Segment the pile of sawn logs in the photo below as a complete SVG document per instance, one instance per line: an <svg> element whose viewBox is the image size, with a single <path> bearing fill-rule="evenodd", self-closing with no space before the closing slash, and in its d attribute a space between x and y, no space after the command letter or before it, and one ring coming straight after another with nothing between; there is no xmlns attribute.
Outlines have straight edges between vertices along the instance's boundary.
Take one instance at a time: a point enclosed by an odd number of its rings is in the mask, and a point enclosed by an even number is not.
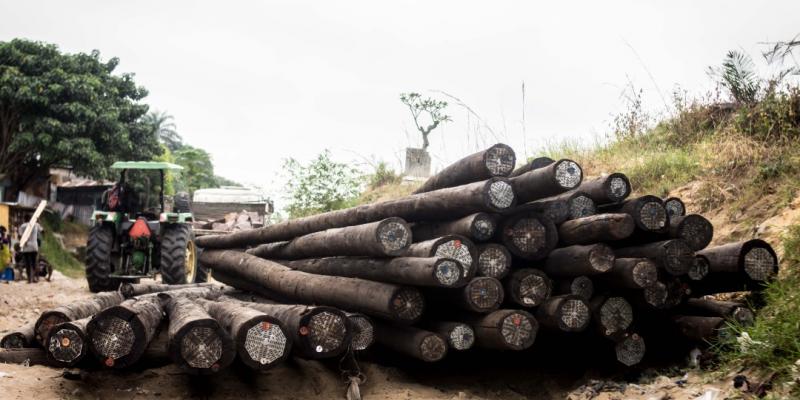
<svg viewBox="0 0 800 400"><path fill-rule="evenodd" d="M515 170L516 159L512 148L500 144L462 159L431 178L413 194L402 198L291 220L257 229L199 237L200 260L215 280L228 286L167 286L155 284L124 284L120 290L46 311L37 322L3 337L3 347L41 346L50 364L74 365L86 356L112 368L126 367L140 360L170 360L195 373L215 372L237 357L252 368L268 368L292 354L311 359L335 357L351 350L362 351L375 342L398 353L429 362L442 360L449 351L465 351L473 347L520 352L537 345L537 336L592 341L622 364L637 365L646 354L646 344L683 337L696 343L712 342L730 331L730 324L746 325L754 320L753 311L741 303L717 300L706 295L744 291L757 293L778 273L778 258L767 242L752 240L710 247L714 227L702 215L688 214L680 199L646 195L630 198L631 184L622 172L584 180L580 165L571 160L536 159Z"/></svg>

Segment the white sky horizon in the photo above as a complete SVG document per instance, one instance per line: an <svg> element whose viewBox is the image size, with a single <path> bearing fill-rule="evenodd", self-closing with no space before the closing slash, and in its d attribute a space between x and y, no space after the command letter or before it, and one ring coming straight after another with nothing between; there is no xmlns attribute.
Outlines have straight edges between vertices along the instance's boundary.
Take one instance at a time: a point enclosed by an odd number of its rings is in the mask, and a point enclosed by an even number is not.
<svg viewBox="0 0 800 400"><path fill-rule="evenodd" d="M645 109L663 114L676 86L697 97L715 88L707 67L719 65L729 49L743 50L759 62L763 42L791 40L800 32L800 2L680 1L561 2L557 4L532 2L416 1L379 2L361 1L327 2L291 1L230 2L188 1L154 2L0 0L0 42L19 37L54 43L64 52L88 52L97 48L104 59L119 57L117 72L134 72L136 82L151 92L144 101L154 109L170 113L186 143L211 152L217 174L242 183L266 187L278 201L282 159L292 157L304 162L329 148L338 161L359 162L383 160L401 171L405 147L419 147L422 141L398 95L412 90L447 100L438 90L457 96L479 114L494 133L476 127L476 119L451 101L447 112L454 120L435 130L430 137L435 169L496 142L511 144L520 160L548 144L569 139L587 144L609 132L612 116L625 109L621 94L629 83L642 90ZM526 89L524 130L521 87L524 81Z"/></svg>

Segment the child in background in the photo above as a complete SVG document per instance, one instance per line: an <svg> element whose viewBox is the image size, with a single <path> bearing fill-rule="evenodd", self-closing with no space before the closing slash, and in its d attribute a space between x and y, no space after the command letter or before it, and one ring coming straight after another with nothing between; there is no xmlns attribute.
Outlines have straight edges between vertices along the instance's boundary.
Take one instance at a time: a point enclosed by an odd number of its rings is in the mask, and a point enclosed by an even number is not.
<svg viewBox="0 0 800 400"><path fill-rule="evenodd" d="M12 256L10 238L7 234L7 230L4 226L0 226L0 272L2 275L2 279L9 281L14 280L14 270L12 265Z"/></svg>

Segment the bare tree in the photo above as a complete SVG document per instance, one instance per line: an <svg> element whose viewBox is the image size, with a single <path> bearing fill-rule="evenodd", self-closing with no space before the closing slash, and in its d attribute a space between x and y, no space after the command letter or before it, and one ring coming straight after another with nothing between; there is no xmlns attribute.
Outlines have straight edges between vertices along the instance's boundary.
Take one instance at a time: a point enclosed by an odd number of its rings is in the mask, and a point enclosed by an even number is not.
<svg viewBox="0 0 800 400"><path fill-rule="evenodd" d="M447 102L428 98L423 99L419 93L410 92L412 93L401 93L400 99L409 109L412 115L416 127L422 135L423 139L423 149L427 149L429 145L428 135L443 122L451 121L451 117L443 113L448 104ZM423 114L427 115L430 121L428 125L421 124L421 117Z"/></svg>

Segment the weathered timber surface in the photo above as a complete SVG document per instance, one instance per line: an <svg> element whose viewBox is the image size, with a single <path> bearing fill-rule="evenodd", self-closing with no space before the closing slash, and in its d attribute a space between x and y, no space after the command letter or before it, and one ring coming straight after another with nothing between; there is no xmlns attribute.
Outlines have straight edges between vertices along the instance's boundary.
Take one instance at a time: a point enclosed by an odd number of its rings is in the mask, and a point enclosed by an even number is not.
<svg viewBox="0 0 800 400"><path fill-rule="evenodd" d="M753 312L746 304L737 302L716 300L712 299L691 298L674 310L677 314L716 317L730 318L745 327L753 324L755 316Z"/></svg>
<svg viewBox="0 0 800 400"><path fill-rule="evenodd" d="M547 256L555 247L558 241L558 237L557 230L553 222L547 218L537 213L531 212L526 212L506 217L501 225L500 231L498 232L499 238L509 251L516 256L528 260L538 260Z"/></svg>
<svg viewBox="0 0 800 400"><path fill-rule="evenodd" d="M506 350L523 350L532 346L536 339L539 327L537 320L529 313L523 310L501 309L485 315L465 315L462 319L472 327L475 335L475 345L482 348Z"/></svg>
<svg viewBox="0 0 800 400"><path fill-rule="evenodd" d="M572 278L566 278L558 280L554 282L554 294L561 295L575 295L587 301L591 299L594 295L595 291L594 283L591 278L584 276L579 276Z"/></svg>
<svg viewBox="0 0 800 400"><path fill-rule="evenodd" d="M709 248L699 251L697 255L702 255L708 260L710 272L733 273L741 274L748 279L755 281L768 281L778 273L777 255L769 244L759 239L737 242Z"/></svg>
<svg viewBox="0 0 800 400"><path fill-rule="evenodd" d="M35 365L51 365L48 360L44 350L40 348L2 348L0 351L0 363Z"/></svg>
<svg viewBox="0 0 800 400"><path fill-rule="evenodd" d="M515 169L509 176L511 177L515 177L531 171L537 169L545 167L555 162L552 158L546 157L538 157L525 164Z"/></svg>
<svg viewBox="0 0 800 400"><path fill-rule="evenodd" d="M374 324L371 318L361 313L354 313L344 312L350 324L352 332L352 336L350 344L351 348L355 351L363 351L371 347L375 341L375 335Z"/></svg>
<svg viewBox="0 0 800 400"><path fill-rule="evenodd" d="M0 340L0 348L22 348L35 347L36 343L35 336L35 320L23 326L4 335Z"/></svg>
<svg viewBox="0 0 800 400"><path fill-rule="evenodd" d="M431 331L439 334L446 338L449 346L452 349L460 351L471 349L475 342L475 333L472 327L468 324L462 322L444 321L431 321L425 324L425 328Z"/></svg>
<svg viewBox="0 0 800 400"><path fill-rule="evenodd" d="M581 167L574 161L566 159L561 159L545 167L533 170L511 178L512 184L519 203L525 203L559 194L573 189L579 186L583 177Z"/></svg>
<svg viewBox="0 0 800 400"><path fill-rule="evenodd" d="M163 292L160 296L164 301L166 313L169 320L168 332L169 340L169 354L174 363L186 371L193 374L208 374L215 373L229 365L235 357L236 350L232 339L216 320L210 316L203 307L192 300L179 296L172 296L167 292Z"/></svg>
<svg viewBox="0 0 800 400"><path fill-rule="evenodd" d="M505 246L495 243L486 243L488 244L479 245L477 249L477 275L490 277L498 279L502 279L510 272L512 264L512 255Z"/></svg>
<svg viewBox="0 0 800 400"><path fill-rule="evenodd" d="M424 308L424 298L418 289L359 279L317 275L294 270L279 264L244 253L226 250L205 250L199 258L203 264L226 275L252 283L253 287L246 289L269 296L275 293L296 302L310 304L324 304L340 308L364 313L406 323L413 323L422 315ZM215 275L216 279L227 282Z"/></svg>
<svg viewBox="0 0 800 400"><path fill-rule="evenodd" d="M292 260L297 259L336 256L372 256L376 257L397 256L403 253L412 242L411 230L406 222L399 218L388 218L380 221L359 225L340 228L334 228L298 237L287 242L267 243L248 250L247 253L263 258Z"/></svg>
<svg viewBox="0 0 800 400"><path fill-rule="evenodd" d="M288 261L281 260L275 261L292 269L313 274L322 275L358 278L381 282L419 286L448 287L457 287L464 286L467 282L462 265L456 260L451 258L433 257L361 258L357 257L329 257L325 258Z"/></svg>
<svg viewBox="0 0 800 400"><path fill-rule="evenodd" d="M520 268L513 271L504 281L507 297L516 304L525 307L535 307L539 305L552 294L552 282L546 274L540 270L532 268Z"/></svg>
<svg viewBox="0 0 800 400"><path fill-rule="evenodd" d="M679 216L678 215L670 217L668 237L673 238L683 239L693 251L698 251L707 247L713 238L713 226L705 217L695 214Z"/></svg>
<svg viewBox="0 0 800 400"><path fill-rule="evenodd" d="M626 199L631 192L631 186L627 176L621 173L614 173L583 181L577 190L582 191L598 205L618 203Z"/></svg>
<svg viewBox="0 0 800 400"><path fill-rule="evenodd" d="M484 277L476 277L469 281L466 286L455 289L433 289L429 290L428 295L436 303L445 303L459 308L465 310L480 313L487 313L498 309L504 298L504 292L501 282L494 278Z"/></svg>
<svg viewBox="0 0 800 400"><path fill-rule="evenodd" d="M102 292L85 299L79 300L44 311L36 321L34 334L37 342L44 347L51 328L56 325L61 323L84 318L97 313L109 307L120 304L125 298L118 292Z"/></svg>
<svg viewBox="0 0 800 400"><path fill-rule="evenodd" d="M591 320L591 312L588 303L583 299L574 295L561 295L548 298L536 311L536 320L544 327L551 330L566 332L579 332L583 331L588 327Z"/></svg>
<svg viewBox="0 0 800 400"><path fill-rule="evenodd" d="M620 213L614 214L599 214L567 221L561 224L558 228L558 236L561 244L566 246L578 244L588 244L625 239L629 237L634 231L635 227L635 223L632 217L628 214Z"/></svg>
<svg viewBox="0 0 800 400"><path fill-rule="evenodd" d="M546 273L551 277L573 277L587 275L593 275L605 273L613 267L615 258L613 249L603 244L594 244L592 245L574 245L553 250L546 259L542 269Z"/></svg>
<svg viewBox="0 0 800 400"><path fill-rule="evenodd" d="M648 258L652 260L661 268L670 274L678 276L686 274L695 262L694 254L686 242L680 239L673 239L669 240L656 242L638 246L620 248L613 250L617 258Z"/></svg>
<svg viewBox="0 0 800 400"><path fill-rule="evenodd" d="M562 201L566 202L568 210L566 220L570 220L596 215L597 209L595 202L584 192L579 190L572 190L567 192L544 199L537 200L532 203L551 201ZM565 221L553 221L558 224Z"/></svg>
<svg viewBox="0 0 800 400"><path fill-rule="evenodd" d="M463 236L457 235L447 235L442 237L412 244L405 252L405 256L412 257L440 257L454 259L460 263L463 268L463 275L465 279L469 279L475 275L477 267L477 248L473 242Z"/></svg>
<svg viewBox="0 0 800 400"><path fill-rule="evenodd" d="M89 337L86 329L89 322L92 317L87 317L79 320L62 323L52 328L47 339L46 356L51 364L60 367L71 367L82 361L89 351Z"/></svg>
<svg viewBox="0 0 800 400"><path fill-rule="evenodd" d="M198 237L196 241L198 246L206 248L241 248L254 245L290 240L296 237L329 229L369 223L392 217L397 217L411 222L455 219L478 212L500 212L516 205L516 196L509 180L505 178L494 177L487 180L410 196L388 201L364 205L352 208L328 212L312 216L288 220L256 229L236 232L224 235L210 235Z"/></svg>
<svg viewBox="0 0 800 400"><path fill-rule="evenodd" d="M427 362L435 362L444 358L447 353L448 347L446 338L439 334L418 328L407 326L399 326L393 325L383 322L376 321L374 326L377 342L393 350L408 356Z"/></svg>
<svg viewBox="0 0 800 400"><path fill-rule="evenodd" d="M118 305L103 310L90 320L87 326L91 352L104 366L116 368L123 368L133 364L140 358L150 342L156 334L163 317L163 307L159 298L155 296L135 297L124 301Z"/></svg>
<svg viewBox="0 0 800 400"><path fill-rule="evenodd" d="M708 259L704 256L699 254L695 254L695 258L694 262L690 267L688 272L686 276L692 281L698 281L702 280L709 274L710 270L710 264Z"/></svg>
<svg viewBox="0 0 800 400"><path fill-rule="evenodd" d="M418 194L474 182L497 176L505 177L511 173L516 163L515 153L510 146L500 143L485 150L470 155L457 161L431 177L413 193Z"/></svg>
<svg viewBox="0 0 800 400"><path fill-rule="evenodd" d="M671 222L672 218L686 215L686 208L684 202L680 198L674 197L671 197L664 199L664 205L666 209L669 218Z"/></svg>
<svg viewBox="0 0 800 400"><path fill-rule="evenodd" d="M437 238L448 235L461 235L477 242L481 242L491 239L494 235L497 228L497 215L481 212L473 214L451 221L418 222L411 226L414 240L420 242Z"/></svg>
<svg viewBox="0 0 800 400"><path fill-rule="evenodd" d="M666 233L669 225L669 219L661 199L655 196L646 195L636 198L629 199L617 204L609 204L599 207L599 212L604 213L624 213L628 214L633 218L637 228L645 232Z"/></svg>
<svg viewBox="0 0 800 400"><path fill-rule="evenodd" d="M251 368L261 370L269 369L285 360L291 352L292 344L291 337L285 325L278 319L263 312L246 306L238 302L228 301L211 301L203 299L194 300L205 309L208 314L222 326L233 340L239 359Z"/></svg>
<svg viewBox="0 0 800 400"><path fill-rule="evenodd" d="M634 318L632 305L623 297L619 296L596 296L590 300L589 304L592 312L592 319L600 334L607 337L612 337L628 330L632 323Z"/></svg>
<svg viewBox="0 0 800 400"><path fill-rule="evenodd" d="M613 267L606 273L595 277L602 286L613 289L640 289L648 287L654 284L658 279L658 266L647 258L615 258Z"/></svg>
<svg viewBox="0 0 800 400"><path fill-rule="evenodd" d="M523 213L532 213L543 216L550 220L557 225L563 223L569 219L570 208L568 202L563 199L548 200L547 198L526 203L505 211L502 215L515 215Z"/></svg>
<svg viewBox="0 0 800 400"><path fill-rule="evenodd" d="M714 341L723 337L728 333L726 327L725 319L720 317L686 316L677 315L672 317L674 323L675 323L682 335L689 339L699 342L703 342Z"/></svg>
<svg viewBox="0 0 800 400"><path fill-rule="evenodd" d="M136 296L167 291L182 290L182 289L210 287L220 286L212 283L175 284L175 285L156 283L121 283L119 290L126 299Z"/></svg>

